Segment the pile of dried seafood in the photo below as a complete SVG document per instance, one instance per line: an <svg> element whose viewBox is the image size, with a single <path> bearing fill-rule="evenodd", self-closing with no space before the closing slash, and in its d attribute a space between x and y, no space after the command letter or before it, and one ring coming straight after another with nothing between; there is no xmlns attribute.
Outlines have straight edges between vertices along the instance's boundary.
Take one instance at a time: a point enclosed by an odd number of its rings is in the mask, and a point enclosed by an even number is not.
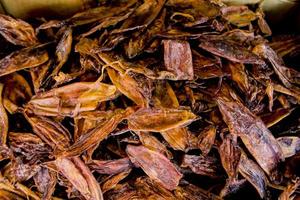
<svg viewBox="0 0 300 200"><path fill-rule="evenodd" d="M0 170L0 199L85 199L89 200L106 199L126 200L131 199L239 199L247 197L253 199L276 199L285 200L295 198L299 184L300 146L299 132L300 73L295 69L299 65L300 36L273 36L261 10L258 6L227 6L217 1L201 0L115 0L101 3L96 7L63 20L33 19L27 22L0 14L0 57Z"/></svg>

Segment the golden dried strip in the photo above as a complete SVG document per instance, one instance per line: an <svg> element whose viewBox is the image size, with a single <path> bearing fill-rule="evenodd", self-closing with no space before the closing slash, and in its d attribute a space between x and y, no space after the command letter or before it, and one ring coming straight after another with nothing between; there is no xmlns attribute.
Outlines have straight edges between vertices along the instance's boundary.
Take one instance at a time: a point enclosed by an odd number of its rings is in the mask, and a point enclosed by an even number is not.
<svg viewBox="0 0 300 200"><path fill-rule="evenodd" d="M160 108L162 109L154 108L142 108L130 116L129 115L128 122L128 127L130 130L137 131L149 131L158 132L167 131L176 128L178 128L186 126L192 122L197 118L196 115L191 112L192 111L178 109L174 109Z"/></svg>
<svg viewBox="0 0 300 200"><path fill-rule="evenodd" d="M39 45L41 46L34 47L30 47L19 50L12 53L4 58L0 60L0 77L20 70L36 67L48 61L49 57L47 52L44 48L45 45Z"/></svg>

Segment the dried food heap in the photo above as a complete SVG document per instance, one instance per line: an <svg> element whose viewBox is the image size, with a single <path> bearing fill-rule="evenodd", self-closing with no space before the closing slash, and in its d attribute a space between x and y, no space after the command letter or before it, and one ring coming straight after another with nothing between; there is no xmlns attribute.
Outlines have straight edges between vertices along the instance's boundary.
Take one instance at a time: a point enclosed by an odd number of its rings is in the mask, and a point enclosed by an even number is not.
<svg viewBox="0 0 300 200"><path fill-rule="evenodd" d="M1 48L0 53L0 156L1 160L0 199L62 199L73 198L93 200L102 199L210 199L233 198L291 199L296 197L299 184L300 148L299 130L300 74L295 68L299 66L300 38L296 36L273 36L261 10L255 6L227 6L217 1L201 0L117 0L99 3L98 7L77 14L65 20L32 19L30 23L4 15L0 15Z"/></svg>

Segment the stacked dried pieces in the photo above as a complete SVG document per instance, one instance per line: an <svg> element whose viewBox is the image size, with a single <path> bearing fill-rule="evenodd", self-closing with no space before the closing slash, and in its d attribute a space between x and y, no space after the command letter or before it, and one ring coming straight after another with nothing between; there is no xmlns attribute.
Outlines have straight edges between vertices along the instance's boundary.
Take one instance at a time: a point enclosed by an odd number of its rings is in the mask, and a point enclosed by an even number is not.
<svg viewBox="0 0 300 200"><path fill-rule="evenodd" d="M32 24L0 14L1 51L0 70L1 81L0 118L1 168L0 197L12 199L58 199L62 198L99 199L217 199L225 197L249 197L248 191L256 190L252 198L272 198L289 199L295 197L300 182L297 178L298 151L300 147L299 130L299 119L292 113L299 112L300 90L300 73L291 67L285 65L286 60L299 56L299 37L270 37L271 32L259 8L250 10L247 6L226 6L217 1L199 0L122 0L103 2L97 7L77 14L63 21L38 19L33 20ZM290 123L286 127L286 118Z"/></svg>

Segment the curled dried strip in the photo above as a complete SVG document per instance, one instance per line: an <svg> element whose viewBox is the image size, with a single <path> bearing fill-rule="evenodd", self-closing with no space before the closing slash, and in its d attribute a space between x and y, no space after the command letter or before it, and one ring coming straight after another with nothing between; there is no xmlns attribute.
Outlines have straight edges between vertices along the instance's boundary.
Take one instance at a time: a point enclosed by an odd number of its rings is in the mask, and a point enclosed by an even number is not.
<svg viewBox="0 0 300 200"><path fill-rule="evenodd" d="M89 169L79 157L67 158L59 157L55 160L55 164L58 169L71 183L81 194L83 196L88 200L103 200L103 195L100 187L99 184Z"/></svg>
<svg viewBox="0 0 300 200"><path fill-rule="evenodd" d="M34 30L31 25L26 22L19 19L15 19L11 17L6 15L0 14L0 34L7 40L15 45L19 45L27 47L36 45L38 43L38 39L36 37Z"/></svg>
<svg viewBox="0 0 300 200"><path fill-rule="evenodd" d="M142 108L137 111L130 116L128 118L128 127L130 130L137 131L149 131L158 132L167 131L171 129L183 127L189 124L196 119L196 115L195 115L191 112L187 110L175 109L170 109L164 108L160 109L156 108Z"/></svg>
<svg viewBox="0 0 300 200"><path fill-rule="evenodd" d="M3 57L0 61L0 77L24 69L36 67L48 61L49 57L47 52L45 49L45 45L39 45L41 46L31 47L26 48L16 51L15 51L4 58Z"/></svg>
<svg viewBox="0 0 300 200"><path fill-rule="evenodd" d="M132 168L132 164L129 158L121 158L123 159L111 160L92 160L89 166L91 169L96 171L101 174L105 174L114 175L128 170Z"/></svg>
<svg viewBox="0 0 300 200"><path fill-rule="evenodd" d="M268 129L261 119L256 116L246 107L237 99L236 94L232 91L228 92L228 86L223 85L220 93L217 98L217 102L220 112L222 113L223 119L228 126L231 133L239 136L242 140L246 147L249 151L254 157L258 163L267 174L274 178L273 175L277 176L276 175L277 166L284 158L283 153L278 143L272 134ZM235 98L231 97L235 95Z"/></svg>
<svg viewBox="0 0 300 200"><path fill-rule="evenodd" d="M242 175L245 178L253 185L259 194L262 199L266 197L266 193L267 179L263 171L255 162L251 160L243 153L241 157L239 167L239 171Z"/></svg>
<svg viewBox="0 0 300 200"><path fill-rule="evenodd" d="M174 190L179 183L179 181L182 177L182 175L170 161L170 160L160 153L157 152L149 149L143 146L139 146L127 145L126 151L131 161L136 165L142 168L147 175L152 179L158 182L167 189L170 190Z"/></svg>

